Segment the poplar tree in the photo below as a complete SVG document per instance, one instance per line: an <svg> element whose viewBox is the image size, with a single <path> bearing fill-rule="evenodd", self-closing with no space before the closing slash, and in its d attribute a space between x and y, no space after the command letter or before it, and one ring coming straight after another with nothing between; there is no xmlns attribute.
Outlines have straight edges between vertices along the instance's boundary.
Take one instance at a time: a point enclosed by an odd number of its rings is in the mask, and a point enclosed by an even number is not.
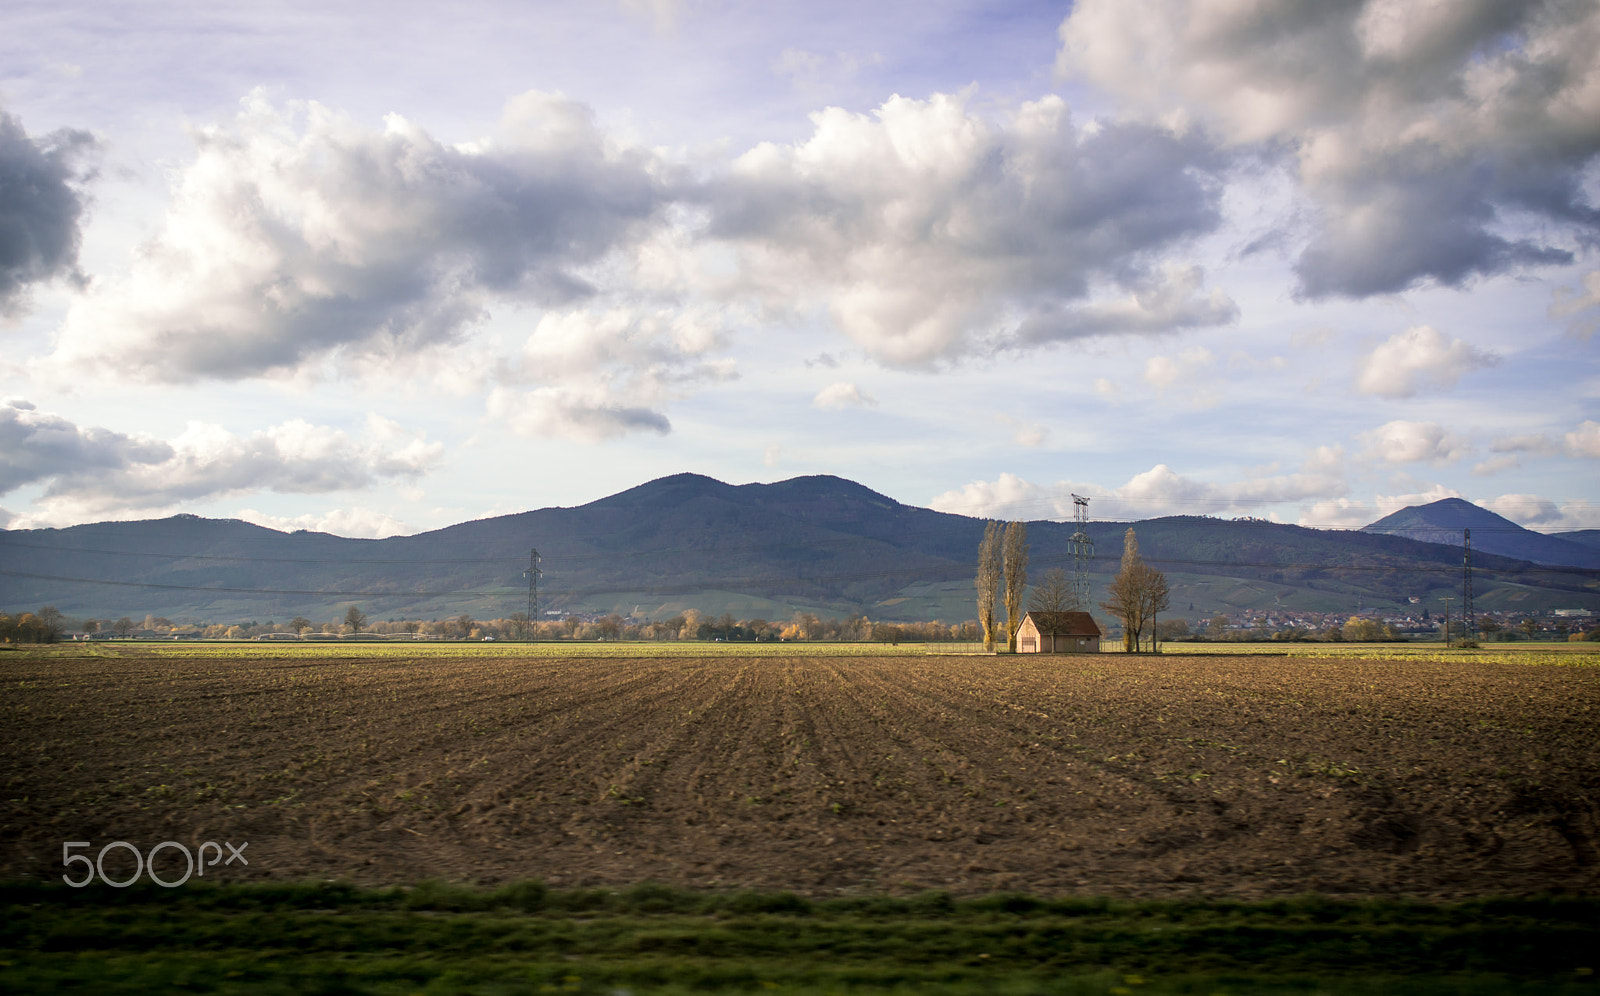
<svg viewBox="0 0 1600 996"><path fill-rule="evenodd" d="M977 604L979 621L983 631L986 652L992 652L995 647L995 600L1002 572L1002 534L1000 524L992 520L986 523L983 537L978 550L978 562L975 583L978 593Z"/></svg>
<svg viewBox="0 0 1600 996"><path fill-rule="evenodd" d="M1006 610L1007 634L1007 650L1014 653L1016 649L1016 638L1022 617L1022 603L1027 581L1028 547L1026 522L1014 521L1007 524L1004 532L1003 547L1003 566L1006 589L1004 598Z"/></svg>

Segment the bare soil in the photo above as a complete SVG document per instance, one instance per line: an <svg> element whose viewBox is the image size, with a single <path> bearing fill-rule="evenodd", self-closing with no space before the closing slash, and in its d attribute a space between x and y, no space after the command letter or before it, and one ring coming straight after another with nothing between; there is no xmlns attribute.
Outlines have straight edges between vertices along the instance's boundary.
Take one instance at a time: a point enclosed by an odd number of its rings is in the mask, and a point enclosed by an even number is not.
<svg viewBox="0 0 1600 996"><path fill-rule="evenodd" d="M0 878L59 877L63 841L129 841L144 851L160 841L248 843L249 865L210 869L235 880L337 878L366 883L540 879L557 886L621 886L649 879L696 888L790 889L810 895L925 889L1251 898L1300 893L1446 899L1552 892L1595 894L1600 878L1600 668L1229 656L903 657L407 657L402 650L319 657L255 654L209 658L3 655L0 670Z"/></svg>

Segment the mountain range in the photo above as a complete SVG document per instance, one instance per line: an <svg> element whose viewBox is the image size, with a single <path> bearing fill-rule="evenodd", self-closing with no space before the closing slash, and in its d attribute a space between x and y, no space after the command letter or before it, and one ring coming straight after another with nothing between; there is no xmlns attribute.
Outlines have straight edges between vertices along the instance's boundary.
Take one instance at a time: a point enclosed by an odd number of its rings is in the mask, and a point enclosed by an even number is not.
<svg viewBox="0 0 1600 996"><path fill-rule="evenodd" d="M336 619L353 603L373 618L503 617L527 606L530 552L540 552L539 614L622 612L662 619L687 609L780 620L800 610L835 616L863 613L878 621L974 618L972 575L984 520L902 504L859 484L832 476L802 477L770 484L729 485L700 475L680 473L577 507L543 509L472 521L410 536L366 541L307 531L286 533L238 521L178 515L162 519L0 532L0 609L15 611L51 603L71 616L159 615L178 620ZM1600 549L1590 536L1544 537L1469 503L1451 499L1398 512L1362 530L1322 530L1262 521L1183 516L1089 524L1097 554L1087 567L1096 599L1118 567L1125 529L1135 528L1144 559L1166 572L1173 585L1172 614L1191 618L1248 608L1343 612L1366 608L1428 607L1435 612L1461 587L1460 522L1473 530L1476 599L1480 608L1600 607ZM1056 566L1071 571L1070 522L1029 522L1032 577Z"/></svg>

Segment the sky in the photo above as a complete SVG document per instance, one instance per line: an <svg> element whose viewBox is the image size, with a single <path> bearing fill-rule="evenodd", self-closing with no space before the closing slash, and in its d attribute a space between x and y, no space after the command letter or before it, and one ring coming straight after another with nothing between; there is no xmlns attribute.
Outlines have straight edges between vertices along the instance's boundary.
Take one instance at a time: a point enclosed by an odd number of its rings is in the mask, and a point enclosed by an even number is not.
<svg viewBox="0 0 1600 996"><path fill-rule="evenodd" d="M1541 531L1600 527L1600 4L1592 0L1146 0L739 3L704 0L203 3L8 1L0 19L0 526L14 530L187 513L368 538L411 533L484 516L585 503L665 475L694 471L734 484L834 473L908 504L1008 520L1070 517L1075 492L1098 520L1192 513L1354 528L1407 505L1461 496Z"/></svg>

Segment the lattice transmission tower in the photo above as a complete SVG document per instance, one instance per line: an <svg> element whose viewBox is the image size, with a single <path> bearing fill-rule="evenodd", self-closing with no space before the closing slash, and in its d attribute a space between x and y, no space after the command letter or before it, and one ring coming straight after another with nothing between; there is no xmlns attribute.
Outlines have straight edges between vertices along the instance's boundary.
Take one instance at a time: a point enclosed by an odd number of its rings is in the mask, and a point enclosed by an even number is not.
<svg viewBox="0 0 1600 996"><path fill-rule="evenodd" d="M1463 533L1464 554L1463 559L1462 623L1463 627L1463 640L1475 640L1475 624L1473 598L1472 555L1470 540L1470 528L1464 528Z"/></svg>
<svg viewBox="0 0 1600 996"><path fill-rule="evenodd" d="M542 572L539 567L541 558L536 548L530 551L530 565L522 574L528 581L527 612L530 628L538 621L538 580Z"/></svg>
<svg viewBox="0 0 1600 996"><path fill-rule="evenodd" d="M1074 572L1072 586L1073 594L1079 611L1090 611L1090 595L1088 565L1093 556L1093 543L1087 532L1087 510L1089 499L1073 493L1075 531L1069 539L1069 550L1074 560Z"/></svg>

